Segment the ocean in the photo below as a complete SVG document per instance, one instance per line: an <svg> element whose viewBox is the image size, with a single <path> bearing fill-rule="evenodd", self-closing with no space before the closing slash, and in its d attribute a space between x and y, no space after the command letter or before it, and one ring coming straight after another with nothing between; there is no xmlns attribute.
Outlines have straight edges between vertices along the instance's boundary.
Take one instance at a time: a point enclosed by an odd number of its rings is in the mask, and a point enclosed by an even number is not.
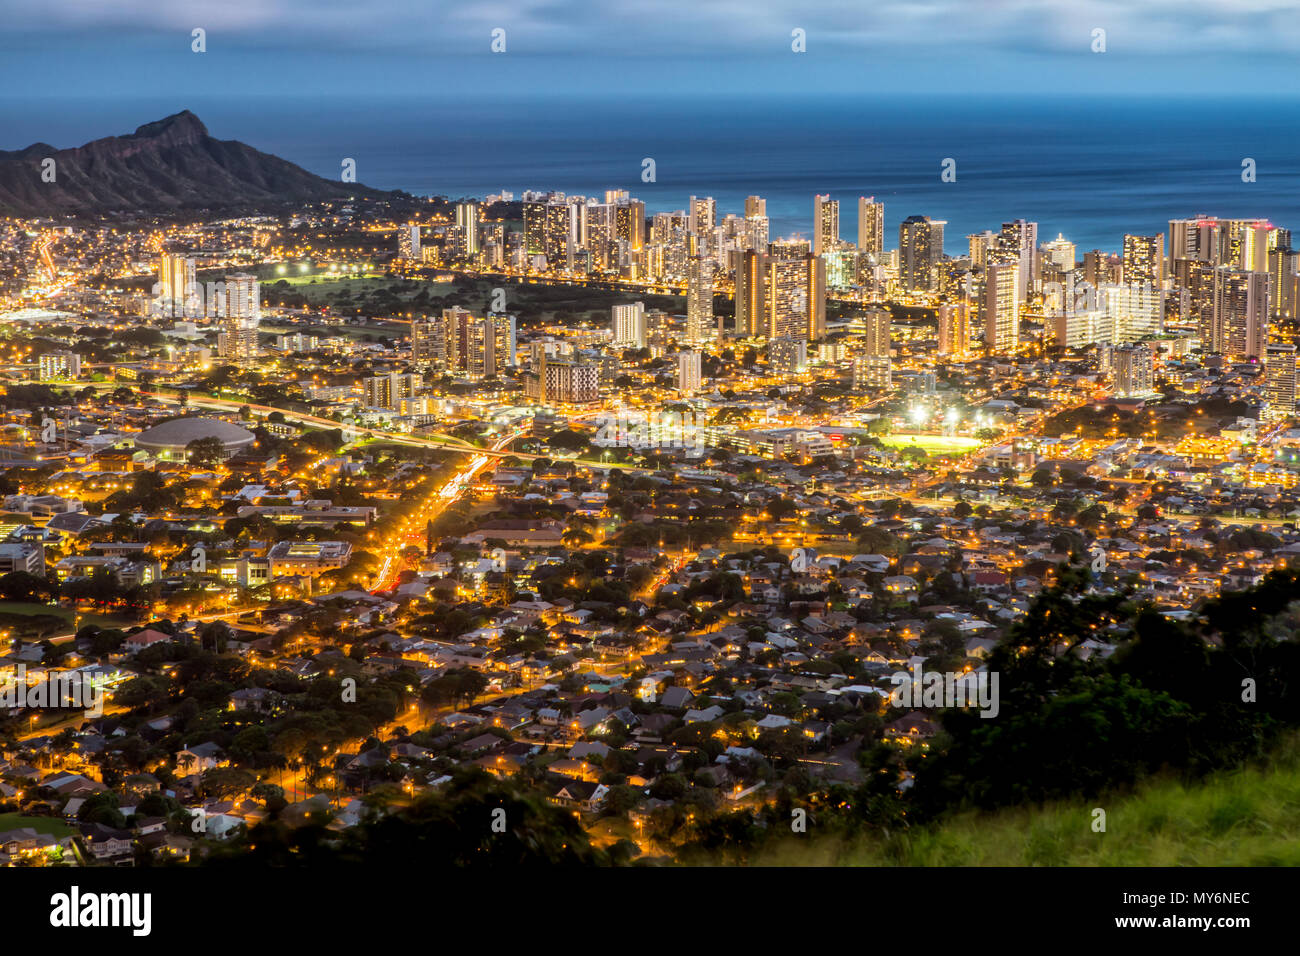
<svg viewBox="0 0 1300 956"><path fill-rule="evenodd" d="M62 148L124 131L189 107L219 139L238 139L328 177L338 176L343 158L355 158L360 183L455 198L534 189L600 196L608 188L627 189L653 212L685 208L691 195L716 197L720 214L741 213L748 194L765 197L774 235L811 234L813 195L826 192L841 202L841 236L856 240L856 199L868 194L885 203L886 236L896 238L898 222L915 213L946 220L946 251L964 253L966 236L1018 217L1038 222L1040 242L1063 234L1080 248L1117 251L1126 232L1149 234L1166 229L1168 219L1199 214L1268 218L1282 227L1300 228L1300 98L1126 99L1036 95L1019 98L881 98L864 94L811 98L763 94L744 99L703 95L659 100L579 99L313 100L276 98L80 101L0 99L0 149L17 149L39 140ZM956 161L956 182L941 182L941 162ZM655 160L655 183L641 181L645 158ZM1255 182L1242 182L1242 161L1255 160Z"/></svg>

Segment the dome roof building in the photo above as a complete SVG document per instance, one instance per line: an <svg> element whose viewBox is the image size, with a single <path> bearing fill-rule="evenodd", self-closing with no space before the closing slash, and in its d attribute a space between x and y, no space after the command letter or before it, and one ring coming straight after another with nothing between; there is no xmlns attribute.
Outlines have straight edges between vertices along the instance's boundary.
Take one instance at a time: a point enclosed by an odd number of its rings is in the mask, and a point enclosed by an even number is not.
<svg viewBox="0 0 1300 956"><path fill-rule="evenodd" d="M163 422L140 433L135 440L136 446L151 453L160 458L176 460L185 458L187 446L194 440L204 438L217 438L222 442L227 457L237 453L256 441L253 433L239 426L217 419L201 417L186 417Z"/></svg>

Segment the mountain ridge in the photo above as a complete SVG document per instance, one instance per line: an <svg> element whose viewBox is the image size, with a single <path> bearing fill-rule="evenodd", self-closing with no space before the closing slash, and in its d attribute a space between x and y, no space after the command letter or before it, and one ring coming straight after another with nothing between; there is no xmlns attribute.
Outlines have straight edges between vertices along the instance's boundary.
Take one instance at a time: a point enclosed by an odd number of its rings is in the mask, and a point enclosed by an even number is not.
<svg viewBox="0 0 1300 956"><path fill-rule="evenodd" d="M0 151L0 213L13 216L94 216L117 212L160 213L170 211L227 210L316 201L409 198L406 193L380 191L360 184L328 180L285 160L235 140L221 140L213 137L199 117L188 109L139 126L133 133L102 138L74 148L60 149L38 142L17 151ZM44 159L54 159L54 182L43 181Z"/></svg>

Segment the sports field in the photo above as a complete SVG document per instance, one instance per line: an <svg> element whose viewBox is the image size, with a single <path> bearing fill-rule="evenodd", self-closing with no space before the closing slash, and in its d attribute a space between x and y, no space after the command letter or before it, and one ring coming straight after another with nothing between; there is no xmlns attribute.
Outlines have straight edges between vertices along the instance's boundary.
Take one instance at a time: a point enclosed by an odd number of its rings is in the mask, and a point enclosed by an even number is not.
<svg viewBox="0 0 1300 956"><path fill-rule="evenodd" d="M883 444L892 448L916 447L933 456L945 456L962 455L982 446L984 442L974 438L958 436L926 435L913 435L898 433L879 436Z"/></svg>

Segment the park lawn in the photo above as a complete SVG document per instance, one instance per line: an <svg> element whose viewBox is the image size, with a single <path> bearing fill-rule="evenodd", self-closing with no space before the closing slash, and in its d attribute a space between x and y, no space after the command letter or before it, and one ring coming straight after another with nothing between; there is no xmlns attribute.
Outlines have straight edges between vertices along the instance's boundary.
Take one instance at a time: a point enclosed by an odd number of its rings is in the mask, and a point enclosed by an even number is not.
<svg viewBox="0 0 1300 956"><path fill-rule="evenodd" d="M21 602L0 600L0 614L14 614L30 616L49 614L62 616L70 620L73 612L59 606L30 602Z"/></svg>
<svg viewBox="0 0 1300 956"><path fill-rule="evenodd" d="M21 828L31 828L38 832L59 838L74 835L76 831L70 826L58 819L38 816L24 816L18 813L0 814L0 832Z"/></svg>
<svg viewBox="0 0 1300 956"><path fill-rule="evenodd" d="M341 283L346 282L351 284L364 283L366 289L382 287L394 281L385 277L382 273L366 273L340 274L326 271L303 274L272 275L263 280L269 285L282 280L291 286L310 285L314 283L319 286L328 283Z"/></svg>

